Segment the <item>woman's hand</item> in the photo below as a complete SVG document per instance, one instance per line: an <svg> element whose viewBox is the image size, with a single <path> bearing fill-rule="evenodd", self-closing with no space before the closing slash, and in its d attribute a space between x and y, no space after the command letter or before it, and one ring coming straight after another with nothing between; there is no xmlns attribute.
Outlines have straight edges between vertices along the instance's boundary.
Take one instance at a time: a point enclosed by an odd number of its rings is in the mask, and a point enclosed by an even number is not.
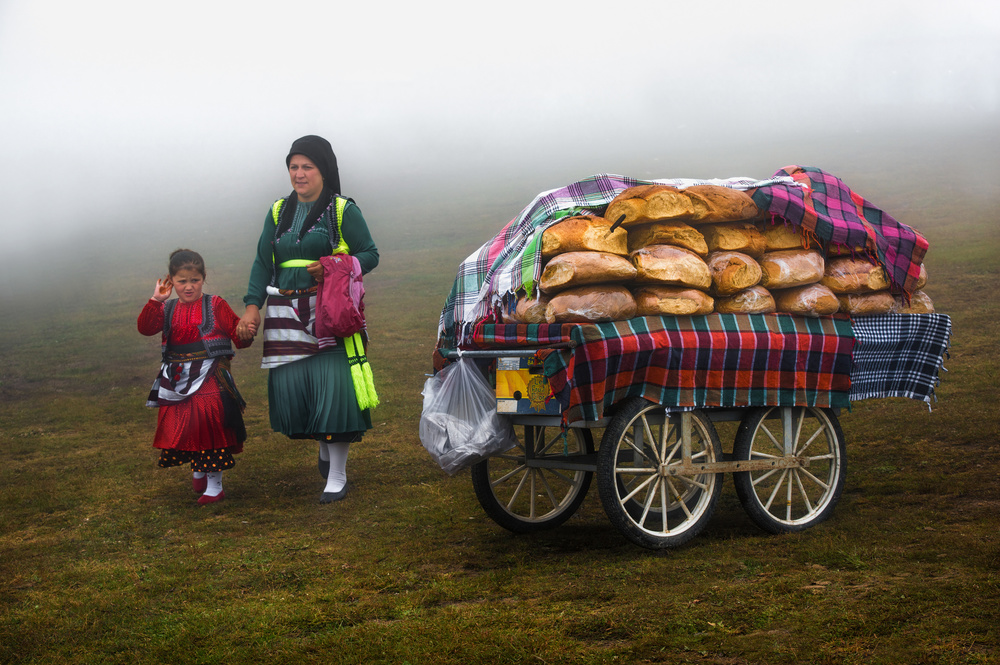
<svg viewBox="0 0 1000 665"><path fill-rule="evenodd" d="M243 316L240 320L237 326L236 332L241 341L250 341L256 336L261 320L259 309L256 305L247 305Z"/></svg>
<svg viewBox="0 0 1000 665"><path fill-rule="evenodd" d="M322 264L318 261L306 266L306 270L314 280L318 283L322 283L323 279L323 268Z"/></svg>
<svg viewBox="0 0 1000 665"><path fill-rule="evenodd" d="M171 279L168 274L162 280L158 279L152 297L152 299L158 302L165 302L170 296L173 288Z"/></svg>

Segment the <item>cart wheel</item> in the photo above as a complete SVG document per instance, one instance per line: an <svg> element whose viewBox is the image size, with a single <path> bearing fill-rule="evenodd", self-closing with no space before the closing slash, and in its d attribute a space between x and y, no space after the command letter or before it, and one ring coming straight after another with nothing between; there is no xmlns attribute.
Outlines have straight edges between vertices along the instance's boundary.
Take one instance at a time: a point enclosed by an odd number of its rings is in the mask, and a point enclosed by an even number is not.
<svg viewBox="0 0 1000 665"><path fill-rule="evenodd" d="M525 445L521 444L503 453L492 456L472 466L471 472L474 491L485 512L499 525L516 533L526 533L544 530L560 525L576 512L583 501L591 482L593 473L588 471L526 466ZM592 454L594 449L592 436L588 429L569 428L564 438L561 427L524 427L526 441L534 442L535 459L545 457L558 460L568 454Z"/></svg>
<svg viewBox="0 0 1000 665"><path fill-rule="evenodd" d="M683 465L682 414L673 414L667 421L663 407L637 397L625 402L614 415L601 442L597 469L599 489L603 506L611 522L633 543L652 549L665 549L682 545L696 536L710 519L720 495L723 475L718 473L702 473L695 475L681 475L676 473ZM690 416L691 463L695 464L716 462L721 460L721 446L713 424L701 411L693 411L686 414Z"/></svg>
<svg viewBox="0 0 1000 665"><path fill-rule="evenodd" d="M796 457L806 457L808 466L733 473L734 483L741 503L752 521L765 531L776 534L799 532L825 519L830 515L841 495L846 471L846 450L844 436L836 416L831 410L812 407L773 407L753 410L742 420L734 445L734 459L739 460L780 460L787 451Z"/></svg>

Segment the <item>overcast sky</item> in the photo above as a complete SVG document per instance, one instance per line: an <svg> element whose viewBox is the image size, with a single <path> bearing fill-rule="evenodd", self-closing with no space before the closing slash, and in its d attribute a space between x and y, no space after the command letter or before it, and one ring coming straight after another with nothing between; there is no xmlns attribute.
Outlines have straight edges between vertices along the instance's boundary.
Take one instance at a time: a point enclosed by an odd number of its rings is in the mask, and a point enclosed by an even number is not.
<svg viewBox="0 0 1000 665"><path fill-rule="evenodd" d="M832 132L897 125L995 123L1000 116L1000 4L993 0L839 0L835 2L546 2L275 2L191 0L152 3L133 0L0 0L0 221L4 255L37 243L40 229L69 237L82 226L121 223L121 204L142 204L170 212L203 201L251 200L255 211L288 190L283 158L292 139L314 132L330 138L339 157L345 192L370 194L391 183L458 177L472 182L528 171L542 163L573 165L581 176L620 169L626 154L657 159L674 147L720 152L733 137L783 135L826 126ZM770 176L766 173L678 173L665 166L663 173L627 173L641 177ZM540 182L537 191L566 183Z"/></svg>

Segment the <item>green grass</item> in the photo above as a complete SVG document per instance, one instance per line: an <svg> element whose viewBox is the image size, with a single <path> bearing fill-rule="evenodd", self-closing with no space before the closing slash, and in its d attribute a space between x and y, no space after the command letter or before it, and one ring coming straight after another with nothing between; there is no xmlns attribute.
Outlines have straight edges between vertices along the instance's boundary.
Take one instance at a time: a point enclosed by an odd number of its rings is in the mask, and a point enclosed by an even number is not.
<svg viewBox="0 0 1000 665"><path fill-rule="evenodd" d="M136 316L171 246L133 253L104 278L23 300L4 294L0 341L0 663L286 662L291 663L1000 663L1000 604L998 336L996 285L1000 279L1000 242L995 221L998 194L956 202L946 181L940 191L923 185L889 211L924 232L931 242L928 291L941 311L952 316L956 332L934 410L908 399L860 401L840 418L848 443L847 489L831 520L798 535L763 535L744 516L729 480L709 528L684 548L658 554L633 546L614 530L601 509L595 485L580 511L559 529L531 536L510 535L488 520L473 495L467 472L450 478L438 469L419 443L417 425L438 315L459 261L518 210L488 215L451 210L437 222L461 230L457 236L407 234L387 239L380 267L366 282L373 365L382 403L374 413L375 428L350 454L351 493L340 504L320 505L315 445L275 436L267 426L265 373L258 369L260 347L238 354L233 371L249 403L247 448L226 478L226 503L198 508L185 470L157 470L151 442L156 413L142 405L159 356L157 341L135 333ZM209 289L238 306L252 237L234 246L208 236L199 247L210 265Z"/></svg>

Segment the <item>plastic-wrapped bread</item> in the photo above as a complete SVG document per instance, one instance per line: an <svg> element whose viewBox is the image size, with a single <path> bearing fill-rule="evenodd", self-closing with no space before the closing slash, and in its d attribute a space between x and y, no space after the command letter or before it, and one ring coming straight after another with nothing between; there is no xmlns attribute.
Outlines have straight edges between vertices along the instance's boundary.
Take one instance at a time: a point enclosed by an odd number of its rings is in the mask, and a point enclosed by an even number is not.
<svg viewBox="0 0 1000 665"><path fill-rule="evenodd" d="M909 304L904 304L903 296L895 296L895 305L892 311L895 313L918 314L929 314L935 311L931 298L923 290L916 290L911 296Z"/></svg>
<svg viewBox="0 0 1000 665"><path fill-rule="evenodd" d="M790 249L801 249L809 247L808 239L802 234L800 229L789 224L779 223L772 223L770 224L764 224L762 233L765 239L766 247L766 251L776 251Z"/></svg>
<svg viewBox="0 0 1000 665"><path fill-rule="evenodd" d="M611 284L607 285L591 285L569 289L561 292L551 298L546 308L546 323L581 323L625 320L636 317L636 303L628 289L619 285Z"/></svg>
<svg viewBox="0 0 1000 665"><path fill-rule="evenodd" d="M732 222L728 223L712 224L700 228L704 236L710 252L721 251L737 251L756 258L762 255L766 249L766 242L763 235L756 224L748 222Z"/></svg>
<svg viewBox="0 0 1000 665"><path fill-rule="evenodd" d="M656 283L683 286L706 290L711 286L712 281L711 274L705 261L695 253L689 250L669 245L651 245L632 252L629 257L637 270L636 283Z"/></svg>
<svg viewBox="0 0 1000 665"><path fill-rule="evenodd" d="M712 313L714 309L714 299L703 291L696 289L672 286L649 285L634 288L632 292L635 299L637 316L678 315L700 315Z"/></svg>
<svg viewBox="0 0 1000 665"><path fill-rule="evenodd" d="M637 271L633 264L625 257L606 252L579 251L558 254L548 261L541 273L539 287L544 293L552 294L568 288L598 283L621 283L630 281L636 277Z"/></svg>
<svg viewBox="0 0 1000 665"><path fill-rule="evenodd" d="M652 222L634 226L628 229L628 248L629 252L651 245L662 244L677 246L690 250L703 257L708 255L708 247L702 233L683 221L666 221Z"/></svg>
<svg viewBox="0 0 1000 665"><path fill-rule="evenodd" d="M627 240L628 235L625 229L617 228L609 234L612 224L603 217L587 216L574 216L555 223L543 231L541 243L542 258L547 259L561 253L577 251L601 251L626 256L628 252Z"/></svg>
<svg viewBox="0 0 1000 665"><path fill-rule="evenodd" d="M762 271L758 263L750 256L740 252L730 251L719 251L710 253L706 261L712 276L712 285L709 292L716 295L730 295L746 289L759 283L762 276Z"/></svg>
<svg viewBox="0 0 1000 665"><path fill-rule="evenodd" d="M729 296L715 298L715 311L721 313L738 313L759 314L776 312L776 304L770 292L766 289L758 285L749 288Z"/></svg>
<svg viewBox="0 0 1000 665"><path fill-rule="evenodd" d="M823 278L825 266L823 255L817 250L783 250L765 253L758 261L762 270L761 285L770 290L795 287L818 282Z"/></svg>
<svg viewBox="0 0 1000 665"><path fill-rule="evenodd" d="M840 306L840 311L855 316L877 315L891 313L896 306L896 300L888 290L868 293L858 294L842 294L837 296Z"/></svg>
<svg viewBox="0 0 1000 665"><path fill-rule="evenodd" d="M807 316L820 316L834 314L839 310L840 306L837 296L830 288L818 283L772 291L777 311Z"/></svg>
<svg viewBox="0 0 1000 665"><path fill-rule="evenodd" d="M621 219L624 227L660 220L681 220L694 224L751 219L758 217L759 211L752 198L744 192L720 186L707 185L689 187L683 190L668 185L641 185L624 190L610 202L604 214L605 218L613 223Z"/></svg>
<svg viewBox="0 0 1000 665"><path fill-rule="evenodd" d="M863 246L852 246L841 244L832 244L827 247L826 252L827 257L843 256L860 257L865 255L866 251Z"/></svg>
<svg viewBox="0 0 1000 665"><path fill-rule="evenodd" d="M869 261L865 258L857 257L834 257L826 260L824 275L820 282L835 293L842 294L864 293L889 289L889 284L885 272L882 267Z"/></svg>
<svg viewBox="0 0 1000 665"><path fill-rule="evenodd" d="M549 297L543 294L539 294L537 298L528 298L522 295L518 299L513 311L503 310L501 314L504 323L516 323L539 324L546 323L545 315Z"/></svg>

